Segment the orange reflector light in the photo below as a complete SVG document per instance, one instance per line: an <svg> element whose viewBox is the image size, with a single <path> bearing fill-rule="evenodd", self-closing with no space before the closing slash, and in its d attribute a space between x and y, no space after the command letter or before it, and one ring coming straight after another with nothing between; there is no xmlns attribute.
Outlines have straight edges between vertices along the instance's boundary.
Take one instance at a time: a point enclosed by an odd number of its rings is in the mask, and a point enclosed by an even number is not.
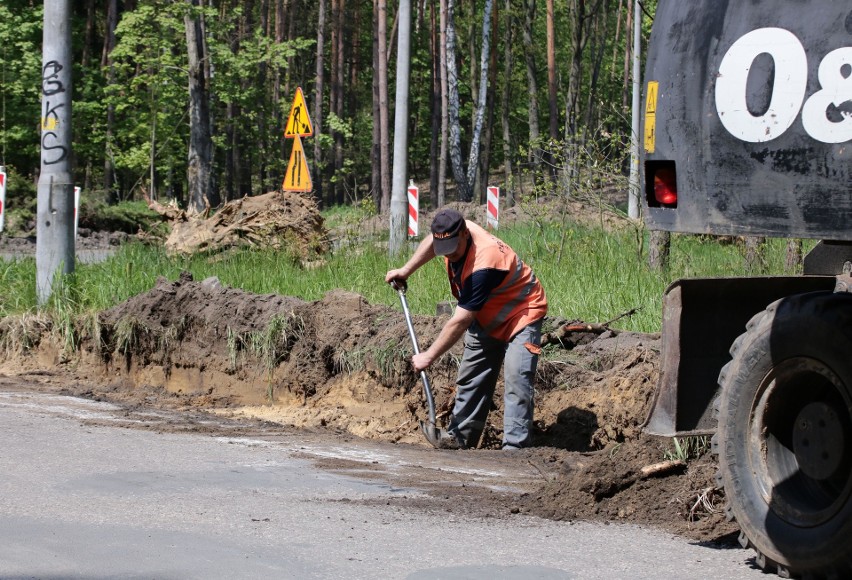
<svg viewBox="0 0 852 580"><path fill-rule="evenodd" d="M654 175L654 195L657 202L663 205L677 205L677 193L676 174L672 169L666 168L659 168Z"/></svg>

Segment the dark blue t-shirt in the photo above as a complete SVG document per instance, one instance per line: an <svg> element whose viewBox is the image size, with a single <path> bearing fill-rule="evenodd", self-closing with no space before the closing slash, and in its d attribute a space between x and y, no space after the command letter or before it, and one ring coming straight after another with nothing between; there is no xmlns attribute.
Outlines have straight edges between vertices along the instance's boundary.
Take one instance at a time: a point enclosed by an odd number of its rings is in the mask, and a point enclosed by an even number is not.
<svg viewBox="0 0 852 580"><path fill-rule="evenodd" d="M481 310L493 290L499 286L504 280L509 271L490 268L485 268L472 273L460 288L457 305L466 310L475 312ZM467 255L466 251L464 255L458 262L450 262L450 267L457 287Z"/></svg>

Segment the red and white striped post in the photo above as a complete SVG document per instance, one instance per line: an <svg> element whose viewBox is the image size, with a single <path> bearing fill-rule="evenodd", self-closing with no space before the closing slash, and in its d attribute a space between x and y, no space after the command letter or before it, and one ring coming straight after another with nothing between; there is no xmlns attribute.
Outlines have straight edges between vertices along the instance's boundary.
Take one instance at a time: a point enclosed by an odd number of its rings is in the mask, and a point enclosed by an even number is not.
<svg viewBox="0 0 852 580"><path fill-rule="evenodd" d="M487 221L487 225L494 229L498 229L499 201L499 188L495 186L489 186L487 189L487 203L486 207L487 213L486 217Z"/></svg>
<svg viewBox="0 0 852 580"><path fill-rule="evenodd" d="M74 190L74 237L76 240L77 234L78 225L79 217L79 208L80 200L81 188L75 185Z"/></svg>
<svg viewBox="0 0 852 580"><path fill-rule="evenodd" d="M4 166L0 166L0 232L2 232L4 228L5 212L6 186L6 175Z"/></svg>
<svg viewBox="0 0 852 580"><path fill-rule="evenodd" d="M407 189L408 201L408 211L409 215L408 222L408 237L417 237L419 234L419 227L418 223L419 213L419 191L418 187L414 185L413 180L410 180L410 183Z"/></svg>

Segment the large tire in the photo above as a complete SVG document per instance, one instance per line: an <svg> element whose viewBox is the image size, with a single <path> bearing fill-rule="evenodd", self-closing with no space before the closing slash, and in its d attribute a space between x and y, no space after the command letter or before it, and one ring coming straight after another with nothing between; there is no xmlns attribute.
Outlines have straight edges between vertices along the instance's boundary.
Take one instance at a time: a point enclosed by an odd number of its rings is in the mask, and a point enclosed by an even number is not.
<svg viewBox="0 0 852 580"><path fill-rule="evenodd" d="M731 349L732 361L723 368L719 380L721 391L717 402L718 426L713 442L719 461L719 478L728 500L728 516L736 519L742 531L740 543L757 551L756 562L765 569L775 569L780 576L829 577L843 578L852 575L852 388L852 294L818 292L787 297L772 304L748 323L746 332L735 341Z"/></svg>

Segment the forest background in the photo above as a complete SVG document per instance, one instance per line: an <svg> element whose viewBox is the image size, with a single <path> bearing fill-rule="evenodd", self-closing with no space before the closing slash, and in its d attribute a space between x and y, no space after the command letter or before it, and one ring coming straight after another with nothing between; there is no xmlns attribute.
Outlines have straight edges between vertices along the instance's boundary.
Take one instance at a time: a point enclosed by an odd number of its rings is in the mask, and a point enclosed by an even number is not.
<svg viewBox="0 0 852 580"><path fill-rule="evenodd" d="M382 213L390 208L395 70L399 10L393 0L75 0L72 5L74 179L87 193L111 204L146 196L200 211L226 201L280 188L293 141L284 137L284 128L297 87L303 88L315 134L303 141L313 176L313 194L321 206L360 204ZM570 194L584 183L594 187L621 182L625 190L629 162L633 1L621 0L412 0L408 157L408 177L425 187L421 205L437 207L454 198L464 202L484 198L486 185L500 185L510 206L518 195L556 191ZM8 204L34 204L39 165L43 5L31 0L5 0L0 6L0 155L9 175ZM209 141L209 179L194 193L187 172L193 130ZM643 33L647 37L657 1L643 1ZM191 106L208 111L201 128L190 126Z"/></svg>

